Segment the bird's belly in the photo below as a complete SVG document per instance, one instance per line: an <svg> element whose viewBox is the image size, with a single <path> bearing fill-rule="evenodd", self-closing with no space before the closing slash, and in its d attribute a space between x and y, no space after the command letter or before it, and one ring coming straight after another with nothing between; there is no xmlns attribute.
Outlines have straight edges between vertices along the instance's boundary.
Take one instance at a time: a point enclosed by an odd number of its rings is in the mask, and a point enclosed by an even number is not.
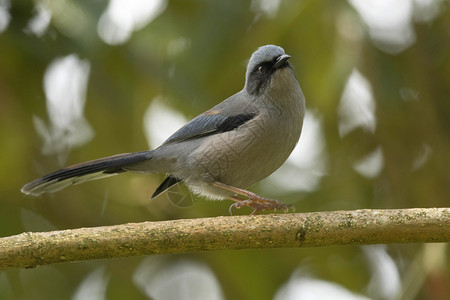
<svg viewBox="0 0 450 300"><path fill-rule="evenodd" d="M301 124L297 124L298 128L283 128L284 123L277 123L275 128L256 122L252 126L248 126L235 130L214 135L207 138L202 143L188 158L187 164L191 170L195 170L192 177L185 180L190 186L201 186L202 192L210 189L205 187L204 183L218 181L233 186L241 188L245 188L268 176L282 165L289 156L296 144L299 138L301 129ZM214 194L214 191L210 192L206 194ZM292 122L286 122L286 124L292 124Z"/></svg>

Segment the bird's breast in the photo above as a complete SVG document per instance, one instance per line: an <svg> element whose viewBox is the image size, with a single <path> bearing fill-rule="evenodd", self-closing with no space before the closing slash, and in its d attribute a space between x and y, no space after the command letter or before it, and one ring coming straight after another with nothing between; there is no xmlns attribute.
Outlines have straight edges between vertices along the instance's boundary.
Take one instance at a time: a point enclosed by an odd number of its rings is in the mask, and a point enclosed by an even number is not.
<svg viewBox="0 0 450 300"><path fill-rule="evenodd" d="M268 176L284 163L294 148L299 138L302 125L302 118L294 116L293 111L280 110L276 105L264 108L258 116L232 131L225 132L205 138L200 147L191 154L189 165L197 170L198 174L204 178L208 178L238 187L244 188Z"/></svg>

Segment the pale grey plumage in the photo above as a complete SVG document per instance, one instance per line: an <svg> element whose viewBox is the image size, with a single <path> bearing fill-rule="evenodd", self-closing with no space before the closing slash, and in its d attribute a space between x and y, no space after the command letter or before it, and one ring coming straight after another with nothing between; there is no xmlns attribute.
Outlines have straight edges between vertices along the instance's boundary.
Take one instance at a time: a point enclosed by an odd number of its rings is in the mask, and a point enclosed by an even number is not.
<svg viewBox="0 0 450 300"><path fill-rule="evenodd" d="M171 175L154 194L158 194L179 181L184 181L194 192L216 199L230 198L238 202L235 193L254 199L245 191L241 190L268 176L282 165L291 153L300 136L305 109L305 99L288 61L289 57L280 46L269 45L258 48L251 57L247 67L245 85L242 90L192 120L171 136L159 147L153 150L115 156L76 165L50 174L29 183L22 188L22 193L39 195L45 192L53 192L70 185L127 171L150 173L165 173ZM286 206L261 204L261 199L270 200L260 197L257 203L244 201L238 207L245 205L252 207L255 211Z"/></svg>

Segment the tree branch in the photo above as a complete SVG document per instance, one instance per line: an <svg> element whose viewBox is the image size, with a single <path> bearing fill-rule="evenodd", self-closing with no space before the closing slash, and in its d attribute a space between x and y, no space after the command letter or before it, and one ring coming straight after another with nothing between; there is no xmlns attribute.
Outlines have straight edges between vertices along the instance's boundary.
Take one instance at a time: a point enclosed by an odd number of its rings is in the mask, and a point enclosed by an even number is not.
<svg viewBox="0 0 450 300"><path fill-rule="evenodd" d="M158 254L257 248L314 247L336 245L353 245L402 243L450 242L450 208L417 208L413 209L381 210L365 210L263 215L255 216L235 216L153 222L133 223L121 225L46 232L28 232L0 239L0 270L15 268L30 268L42 265L65 262L131 256Z"/></svg>

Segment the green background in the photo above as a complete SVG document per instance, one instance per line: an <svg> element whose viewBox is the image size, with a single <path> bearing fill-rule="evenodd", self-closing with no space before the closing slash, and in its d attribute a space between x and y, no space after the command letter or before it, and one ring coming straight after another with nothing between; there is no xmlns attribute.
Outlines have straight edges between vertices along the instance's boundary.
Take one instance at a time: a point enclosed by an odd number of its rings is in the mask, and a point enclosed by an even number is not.
<svg viewBox="0 0 450 300"><path fill-rule="evenodd" d="M29 232L120 224L124 223L228 215L229 201L212 202L201 199L192 206L181 208L174 205L164 196L150 201L150 197L164 176L126 174L69 188L57 193L34 198L20 194L20 187L28 181L66 165L120 153L148 150L143 123L145 112L154 98L163 96L164 104L190 119L243 88L246 62L255 48L267 44L280 44L292 57L291 61L306 98L308 111L321 122L327 168L315 189L284 191L275 185L256 184L251 190L295 205L297 212L378 208L438 207L450 205L450 10L448 1L434 1L438 11L429 18L420 17L425 11L413 1L409 23L415 38L403 48L376 40L371 27L352 5L344 1L281 1L276 12L266 12L255 4L269 1L169 1L166 8L151 22L135 30L129 39L118 45L109 45L98 36L97 25L108 4L102 1L68 1L48 1L52 16L49 26L40 37L26 29L36 12L32 1L11 1L9 24L0 35L0 237ZM387 255L401 281L396 294L401 299L444 299L449 297L449 253L447 245L390 245L386 248L338 247L231 251L104 260L62 264L0 273L0 299L75 299L88 282L93 283L90 291L100 299L204 299L200 296L187 297L192 290L208 292L206 282L189 275L192 281L179 279L187 262L217 283L216 294L228 299L271 299L293 278L311 278L335 283L354 293L377 299L388 299L372 284L376 274L368 257L371 248ZM94 133L93 139L83 145L52 154L42 154L43 141L35 128L36 117L49 124L43 81L44 75L52 60L74 54L90 63L84 116ZM375 105L376 128L372 131L359 127L345 135L339 134L339 105L349 77L355 69L369 82ZM377 148L381 150L383 162L381 170L373 177L360 175L353 166ZM148 283L158 277L166 284L162 298L137 283L141 269L151 273ZM173 55L169 50L174 41L184 46ZM388 268L382 267L379 276L388 278ZM187 291L176 296L183 282ZM248 214L248 210L242 209L236 214ZM304 287L314 292L314 285Z"/></svg>

